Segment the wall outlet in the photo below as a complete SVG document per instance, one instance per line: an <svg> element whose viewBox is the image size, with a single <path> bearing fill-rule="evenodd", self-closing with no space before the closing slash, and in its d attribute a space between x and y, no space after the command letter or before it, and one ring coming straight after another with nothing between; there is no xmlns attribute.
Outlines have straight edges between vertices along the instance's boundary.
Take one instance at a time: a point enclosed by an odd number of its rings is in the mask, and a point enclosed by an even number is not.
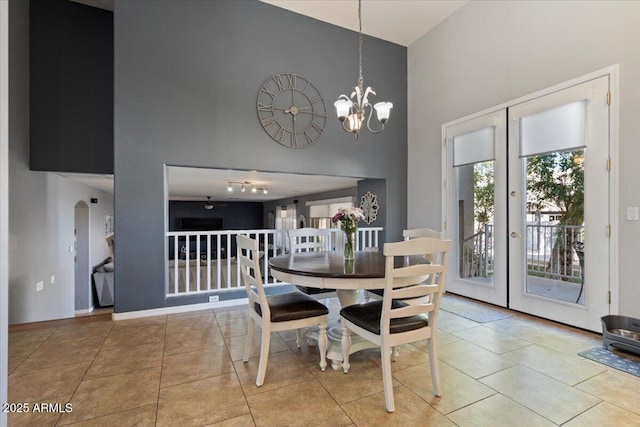
<svg viewBox="0 0 640 427"><path fill-rule="evenodd" d="M42 281L40 281L36 283L36 291L38 292L42 291L44 287L44 282Z"/></svg>
<svg viewBox="0 0 640 427"><path fill-rule="evenodd" d="M55 275L51 275L51 279L50 282L52 285L55 284Z"/></svg>
<svg viewBox="0 0 640 427"><path fill-rule="evenodd" d="M209 296L209 302L219 302L219 296L215 295L216 296Z"/></svg>

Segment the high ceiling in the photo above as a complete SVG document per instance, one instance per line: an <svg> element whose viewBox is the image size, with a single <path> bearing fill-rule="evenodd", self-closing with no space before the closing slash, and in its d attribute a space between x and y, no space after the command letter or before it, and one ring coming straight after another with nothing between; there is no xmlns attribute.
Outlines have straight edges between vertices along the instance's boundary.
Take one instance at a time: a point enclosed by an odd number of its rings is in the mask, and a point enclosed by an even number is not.
<svg viewBox="0 0 640 427"><path fill-rule="evenodd" d="M405 46L408 46L470 1L468 0L362 0L362 33ZM358 2L354 0L260 0L266 3L345 28L358 32Z"/></svg>
<svg viewBox="0 0 640 427"><path fill-rule="evenodd" d="M408 46L470 1L471 0L363 0L362 7L363 33L404 46ZM358 4L357 0L260 0L260 1L351 30L358 31L358 22L357 18ZM70 0L75 2L108 10L114 10L114 0Z"/></svg>
<svg viewBox="0 0 640 427"><path fill-rule="evenodd" d="M349 177L337 177L244 171L195 168L171 168L169 175L169 198L175 200L205 200L208 195L217 201L246 200L267 201L357 186L357 178ZM362 6L363 33L405 46L409 45L466 4L469 0L364 0ZM357 32L358 28L357 12L359 3L355 0L260 0L266 3ZM77 174L66 173L61 175L113 194L113 176L105 175ZM268 194L246 192L241 193L238 187L232 194L227 191L228 181L247 182L255 183L257 187L268 187ZM80 3L112 11L114 7L114 0L70 0Z"/></svg>

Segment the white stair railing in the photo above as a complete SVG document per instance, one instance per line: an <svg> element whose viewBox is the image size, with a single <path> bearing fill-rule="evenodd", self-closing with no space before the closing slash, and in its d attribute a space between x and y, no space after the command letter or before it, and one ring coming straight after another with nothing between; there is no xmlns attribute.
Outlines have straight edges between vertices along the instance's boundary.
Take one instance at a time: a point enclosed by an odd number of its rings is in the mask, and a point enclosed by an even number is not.
<svg viewBox="0 0 640 427"><path fill-rule="evenodd" d="M288 252L288 230L260 229L251 230L233 230L186 232L166 232L167 252L170 256L166 264L166 295L170 297L217 292L242 288L240 266L236 261L235 238L236 234L245 234L257 240L262 253L261 266L265 285L273 285L279 282L270 275L269 258ZM379 245L379 233L384 229L380 227L364 227L358 229L356 240L357 250ZM341 251L345 242L341 229L330 229L331 241L329 247L333 250Z"/></svg>

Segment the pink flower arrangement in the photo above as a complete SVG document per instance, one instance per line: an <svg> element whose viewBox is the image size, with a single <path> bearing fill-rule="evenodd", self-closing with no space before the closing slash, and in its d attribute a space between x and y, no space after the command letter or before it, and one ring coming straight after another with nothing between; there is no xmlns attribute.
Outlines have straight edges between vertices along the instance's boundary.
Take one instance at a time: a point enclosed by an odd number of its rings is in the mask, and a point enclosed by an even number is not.
<svg viewBox="0 0 640 427"><path fill-rule="evenodd" d="M335 224L339 224L340 228L347 234L355 232L357 228L358 221L364 220L364 214L361 208L355 207L348 208L340 208L336 214L332 217L331 221Z"/></svg>

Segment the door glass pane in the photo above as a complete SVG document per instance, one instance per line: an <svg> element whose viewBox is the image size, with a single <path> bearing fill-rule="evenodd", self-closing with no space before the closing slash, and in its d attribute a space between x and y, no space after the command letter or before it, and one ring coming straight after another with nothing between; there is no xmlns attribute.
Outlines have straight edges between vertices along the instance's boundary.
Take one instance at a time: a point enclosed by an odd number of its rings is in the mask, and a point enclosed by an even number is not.
<svg viewBox="0 0 640 427"><path fill-rule="evenodd" d="M487 161L455 168L456 192L458 204L457 215L457 235L458 273L459 277L487 284L493 283L493 250L494 246L493 235L493 223L495 208L494 161Z"/></svg>
<svg viewBox="0 0 640 427"><path fill-rule="evenodd" d="M526 286L527 293L573 303L585 304L583 290L584 274L584 149L568 151L559 151L529 157L523 160L526 164L526 229L525 234L527 275Z"/></svg>

